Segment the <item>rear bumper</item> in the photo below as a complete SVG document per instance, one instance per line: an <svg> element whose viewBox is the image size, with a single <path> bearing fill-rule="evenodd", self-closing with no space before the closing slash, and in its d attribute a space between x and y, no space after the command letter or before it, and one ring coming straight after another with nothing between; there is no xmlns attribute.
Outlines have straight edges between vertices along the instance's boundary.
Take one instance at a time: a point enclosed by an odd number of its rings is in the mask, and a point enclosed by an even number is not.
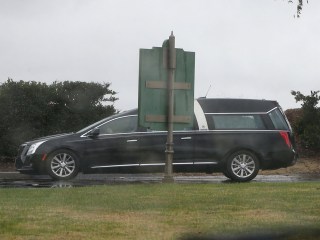
<svg viewBox="0 0 320 240"><path fill-rule="evenodd" d="M298 156L297 152L293 149L289 150L291 151L286 151L276 152L269 155L268 156L261 164L261 169L265 170L269 169L269 170L281 168L284 168L292 166L298 161Z"/></svg>

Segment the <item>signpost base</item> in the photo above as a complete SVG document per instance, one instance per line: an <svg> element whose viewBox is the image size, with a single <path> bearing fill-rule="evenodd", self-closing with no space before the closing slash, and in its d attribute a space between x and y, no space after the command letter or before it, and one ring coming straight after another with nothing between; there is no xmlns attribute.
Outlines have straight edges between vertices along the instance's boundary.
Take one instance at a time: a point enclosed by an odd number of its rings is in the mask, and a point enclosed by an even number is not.
<svg viewBox="0 0 320 240"><path fill-rule="evenodd" d="M173 176L164 176L163 180L162 178L162 183L174 183L174 179Z"/></svg>

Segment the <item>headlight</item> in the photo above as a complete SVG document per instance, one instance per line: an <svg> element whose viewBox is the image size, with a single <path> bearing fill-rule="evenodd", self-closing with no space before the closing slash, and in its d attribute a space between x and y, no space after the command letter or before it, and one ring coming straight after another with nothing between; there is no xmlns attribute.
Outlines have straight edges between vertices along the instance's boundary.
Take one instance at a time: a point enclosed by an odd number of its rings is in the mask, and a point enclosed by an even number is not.
<svg viewBox="0 0 320 240"><path fill-rule="evenodd" d="M46 141L39 141L41 142L37 142L31 145L27 153L27 155L29 155L34 154L37 149L41 144L45 142Z"/></svg>

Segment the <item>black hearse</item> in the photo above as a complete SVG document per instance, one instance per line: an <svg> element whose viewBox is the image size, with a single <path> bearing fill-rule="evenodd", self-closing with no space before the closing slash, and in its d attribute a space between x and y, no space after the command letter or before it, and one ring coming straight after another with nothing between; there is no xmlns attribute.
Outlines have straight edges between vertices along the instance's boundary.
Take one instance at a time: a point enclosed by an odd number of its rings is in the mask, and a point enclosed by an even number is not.
<svg viewBox="0 0 320 240"><path fill-rule="evenodd" d="M243 99L210 99L202 98L194 101L194 129L174 132L174 150L173 169L177 172L207 172L220 171L227 177L236 181L250 181L255 177L260 169L274 169L293 165L297 158L292 130L279 104L275 101ZM165 158L164 152L167 132L138 128L138 121L137 110L135 109L106 118L75 133L48 136L25 143L20 146L19 153L16 159L16 169L23 173L35 172L48 174L55 179L70 179L75 177L80 170L84 173L105 172L129 173L140 172L164 172Z"/></svg>

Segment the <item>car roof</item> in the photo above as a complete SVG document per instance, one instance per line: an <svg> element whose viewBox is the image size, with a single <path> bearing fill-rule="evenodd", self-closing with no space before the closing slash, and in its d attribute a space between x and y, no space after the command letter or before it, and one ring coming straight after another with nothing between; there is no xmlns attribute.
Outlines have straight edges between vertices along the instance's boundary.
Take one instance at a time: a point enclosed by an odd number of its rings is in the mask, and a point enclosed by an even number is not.
<svg viewBox="0 0 320 240"><path fill-rule="evenodd" d="M255 99L248 99L226 98L198 98L197 100L205 113L265 113L277 107L280 107L277 101L273 100ZM138 108L126 111L112 116L114 117L118 117L132 115L138 115Z"/></svg>
<svg viewBox="0 0 320 240"><path fill-rule="evenodd" d="M199 98L197 100L203 109L204 113L239 113L243 112L247 113L268 112L276 107L280 107L277 101L269 100L247 99L242 99L222 98Z"/></svg>
<svg viewBox="0 0 320 240"><path fill-rule="evenodd" d="M134 109L133 109L121 112L116 115L113 115L117 117L132 115L137 115L138 113L138 109L136 108Z"/></svg>

